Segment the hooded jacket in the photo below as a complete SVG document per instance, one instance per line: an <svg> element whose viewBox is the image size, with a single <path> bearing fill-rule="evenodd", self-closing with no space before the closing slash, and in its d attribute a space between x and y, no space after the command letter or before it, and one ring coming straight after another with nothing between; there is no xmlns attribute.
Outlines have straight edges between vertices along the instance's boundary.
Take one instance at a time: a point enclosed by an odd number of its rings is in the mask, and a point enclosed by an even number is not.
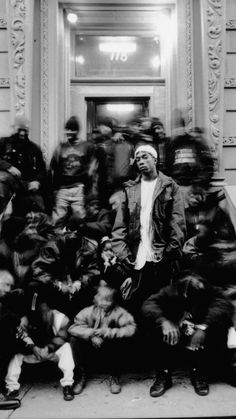
<svg viewBox="0 0 236 419"><path fill-rule="evenodd" d="M103 328L107 328L106 338L110 339L115 338L120 338L129 337L133 336L136 330L136 325L132 315L123 308L119 306L115 306L109 311L105 313L100 307L96 305L91 306L87 307L78 313L74 320L74 324L70 327L68 331L71 335L82 339L89 340L93 333L95 329Z"/></svg>
<svg viewBox="0 0 236 419"><path fill-rule="evenodd" d="M162 186L156 187L154 191L152 209L152 219L154 235L152 245L156 260L161 260L165 255L170 254L177 256L181 255L185 237L186 227L185 223L184 204L179 186L169 177L160 172L158 175ZM112 232L112 244L114 252L121 260L129 257L131 260L136 258L137 253L141 237L140 230L141 194L141 175L136 180L127 182L123 192L121 194L120 201Z"/></svg>
<svg viewBox="0 0 236 419"><path fill-rule="evenodd" d="M217 287L212 286L198 276L198 280L203 284L203 288L196 290L193 284L193 279L197 275L190 275L182 280L169 286L165 287L158 293L153 295L146 300L143 305L142 310L145 318L157 326L160 326L164 320L168 320L178 324L183 318L186 312L191 314L193 323L198 324L204 324L210 327L214 326L219 329L223 327L228 328L232 325L232 321L234 310L232 303L229 301Z"/></svg>

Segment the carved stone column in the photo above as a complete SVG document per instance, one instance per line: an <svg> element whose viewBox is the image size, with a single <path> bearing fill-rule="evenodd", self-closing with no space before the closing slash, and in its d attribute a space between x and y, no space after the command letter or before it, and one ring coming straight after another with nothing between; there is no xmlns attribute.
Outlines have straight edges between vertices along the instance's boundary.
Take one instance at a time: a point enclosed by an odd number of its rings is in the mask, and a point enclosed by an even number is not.
<svg viewBox="0 0 236 419"><path fill-rule="evenodd" d="M63 72L64 64L63 57L60 52L61 48L61 38L60 33L61 23L58 0L41 0L41 147L46 161L49 162L52 154L58 142L58 127L64 123L64 115L62 116L60 111L61 107L61 102L64 101L64 81L61 72Z"/></svg>
<svg viewBox="0 0 236 419"><path fill-rule="evenodd" d="M222 185L224 179L223 175L222 160L223 135L224 97L224 76L225 70L224 66L225 44L225 0L201 0L201 9L203 25L203 44L205 47L204 52L205 68L207 71L205 72L207 91L207 103L204 109L207 121L207 126L212 143L212 148L215 158L215 185Z"/></svg>
<svg viewBox="0 0 236 419"><path fill-rule="evenodd" d="M8 34L9 46L8 44L9 58L10 84L11 92L11 122L12 124L16 115L23 115L31 122L32 84L32 70L33 62L32 58L33 38L34 1L35 0L8 0L7 3Z"/></svg>

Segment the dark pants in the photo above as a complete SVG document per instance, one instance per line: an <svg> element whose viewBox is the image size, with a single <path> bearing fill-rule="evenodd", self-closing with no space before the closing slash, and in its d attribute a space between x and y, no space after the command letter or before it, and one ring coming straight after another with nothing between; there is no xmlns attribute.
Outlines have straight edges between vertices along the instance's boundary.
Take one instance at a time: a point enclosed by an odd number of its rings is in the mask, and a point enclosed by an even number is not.
<svg viewBox="0 0 236 419"><path fill-rule="evenodd" d="M126 351L125 349L129 339L117 339L105 340L100 348L94 348L91 341L84 340L80 338L72 337L71 336L70 340L73 356L75 364L74 375L76 381L79 378L82 372L86 371L91 366L91 362L95 362L97 366L98 365L102 364L109 374L119 376L122 369L122 365Z"/></svg>
<svg viewBox="0 0 236 419"><path fill-rule="evenodd" d="M161 288L171 283L172 268L171 261L163 260L160 263L146 262L145 266L141 270L137 271L134 270L133 281L134 284L132 289L130 298L126 302L125 306L134 316L138 323L142 323L141 307L145 300L153 294L159 292Z"/></svg>
<svg viewBox="0 0 236 419"><path fill-rule="evenodd" d="M204 348L196 351L191 350L186 348L187 341L189 341L189 337L181 335L179 343L173 346L166 344L163 340L163 336L161 328L157 328L149 331L150 346L152 349L153 364L157 373L165 369L173 370L174 361L181 356L184 362L191 370L195 368L204 374L208 371L212 371L212 367L217 373L226 371L230 365L231 360L229 351L227 348L227 338L228 328L220 327L218 329L214 328L210 328L208 329L205 341Z"/></svg>

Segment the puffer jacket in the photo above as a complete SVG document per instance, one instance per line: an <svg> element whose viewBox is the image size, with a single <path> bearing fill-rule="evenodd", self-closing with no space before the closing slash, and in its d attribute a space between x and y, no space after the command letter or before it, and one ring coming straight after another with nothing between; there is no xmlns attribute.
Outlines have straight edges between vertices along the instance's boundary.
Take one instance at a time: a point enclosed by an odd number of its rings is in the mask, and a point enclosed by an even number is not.
<svg viewBox="0 0 236 419"><path fill-rule="evenodd" d="M107 328L107 332L105 338L111 339L116 338L132 337L135 333L136 329L136 325L133 316L120 306L116 306L106 314L102 309L96 305L92 305L84 309L77 314L74 320L74 324L70 326L68 331L70 335L86 340L90 339L95 329L103 328Z"/></svg>
<svg viewBox="0 0 236 419"><path fill-rule="evenodd" d="M183 199L179 187L172 178L168 177L159 171L159 176L161 183L154 191L152 213L152 219L154 235L152 245L156 260L161 260L165 255L170 254L177 256L181 255L185 237L186 229ZM127 182L123 192L121 193L120 202L117 212L112 232L112 244L114 252L121 260L128 258L135 259L137 254L141 236L140 231L141 192L141 176L135 180Z"/></svg>

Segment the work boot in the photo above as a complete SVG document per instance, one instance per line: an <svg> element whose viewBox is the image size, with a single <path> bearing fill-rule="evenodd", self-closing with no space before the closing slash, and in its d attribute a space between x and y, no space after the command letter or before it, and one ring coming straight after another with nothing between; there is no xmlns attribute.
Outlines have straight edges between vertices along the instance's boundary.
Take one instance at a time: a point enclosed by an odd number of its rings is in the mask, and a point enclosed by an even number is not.
<svg viewBox="0 0 236 419"><path fill-rule="evenodd" d="M7 400L12 399L16 399L19 395L19 390L11 390L13 391L7 390L5 395Z"/></svg>
<svg viewBox="0 0 236 419"><path fill-rule="evenodd" d="M111 375L113 376L110 376L109 382L110 392L113 394L119 394L121 391L121 387L118 376L117 376Z"/></svg>
<svg viewBox="0 0 236 419"><path fill-rule="evenodd" d="M63 397L65 401L70 401L74 399L74 395L73 391L72 386L68 386L70 385L63 387Z"/></svg>
<svg viewBox="0 0 236 419"><path fill-rule="evenodd" d="M209 386L206 380L206 376L205 378L204 375L200 373L200 371L195 368L191 371L191 382L193 386L196 393L201 396L205 396L209 394Z"/></svg>
<svg viewBox="0 0 236 419"><path fill-rule="evenodd" d="M78 380L76 380L73 387L73 391L74 395L77 395L81 394L86 384L86 377L84 373L83 373Z"/></svg>
<svg viewBox="0 0 236 419"><path fill-rule="evenodd" d="M21 405L21 403L19 399L5 399L1 393L0 396L0 410L12 410L20 407Z"/></svg>
<svg viewBox="0 0 236 419"><path fill-rule="evenodd" d="M156 378L150 389L150 396L153 397L159 397L163 395L167 389L169 389L172 385L172 379L171 374L169 370L165 370L163 371L162 371L156 375Z"/></svg>

